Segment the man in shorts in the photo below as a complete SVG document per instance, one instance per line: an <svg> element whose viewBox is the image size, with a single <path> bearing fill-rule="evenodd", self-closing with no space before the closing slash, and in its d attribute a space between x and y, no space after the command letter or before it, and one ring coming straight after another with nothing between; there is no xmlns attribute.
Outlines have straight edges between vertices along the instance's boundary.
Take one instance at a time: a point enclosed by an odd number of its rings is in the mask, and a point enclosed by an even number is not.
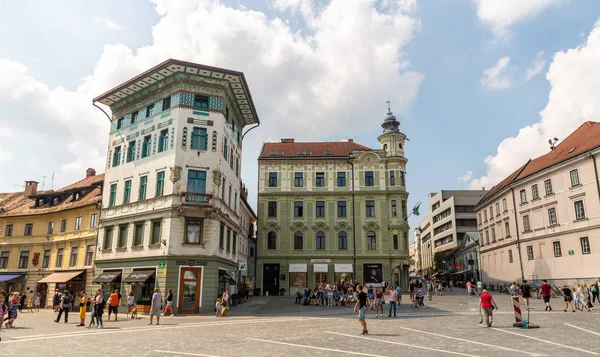
<svg viewBox="0 0 600 357"><path fill-rule="evenodd" d="M118 308L120 304L122 295L120 294L118 289L116 289L110 296L108 300L109 304L108 315L108 320L110 320L110 316L112 312L113 313L115 317L115 321L117 321L118 315Z"/></svg>
<svg viewBox="0 0 600 357"><path fill-rule="evenodd" d="M545 311L552 311L552 306L551 308L550 300L552 288L547 282L547 280L543 280L543 284L540 287L541 294L546 305Z"/></svg>
<svg viewBox="0 0 600 357"><path fill-rule="evenodd" d="M521 292L524 302L525 300L526 309L529 310L529 300L531 296L531 288L528 284L527 280L523 280L523 282L521 286Z"/></svg>
<svg viewBox="0 0 600 357"><path fill-rule="evenodd" d="M155 288L153 293L151 302L150 321L147 325L152 325L153 323L153 317L156 316L156 321L157 319L156 325L159 325L162 301L162 296L160 293L158 288Z"/></svg>
<svg viewBox="0 0 600 357"><path fill-rule="evenodd" d="M366 316L366 311L369 304L370 303L367 294L363 291L363 287L360 284L356 286L358 292L357 296L357 300L354 309L354 313L358 313L358 318L359 322L363 328L362 335L368 334L366 322L365 320Z"/></svg>

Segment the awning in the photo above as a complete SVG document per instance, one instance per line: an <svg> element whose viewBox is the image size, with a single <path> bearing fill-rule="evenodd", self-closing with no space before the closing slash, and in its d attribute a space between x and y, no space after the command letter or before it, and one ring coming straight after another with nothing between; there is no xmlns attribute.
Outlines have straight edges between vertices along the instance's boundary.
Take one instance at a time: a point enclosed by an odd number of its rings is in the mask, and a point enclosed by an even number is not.
<svg viewBox="0 0 600 357"><path fill-rule="evenodd" d="M316 273L327 273L328 271L328 264L313 264L313 271Z"/></svg>
<svg viewBox="0 0 600 357"><path fill-rule="evenodd" d="M105 271L93 280L93 284L109 284L121 277L121 271Z"/></svg>
<svg viewBox="0 0 600 357"><path fill-rule="evenodd" d="M126 277L123 281L123 283L128 284L142 283L147 281L148 279L154 275L156 271L154 269L152 270L136 270L134 271Z"/></svg>
<svg viewBox="0 0 600 357"><path fill-rule="evenodd" d="M289 267L289 271L290 273L295 272L307 272L307 264L290 264Z"/></svg>
<svg viewBox="0 0 600 357"><path fill-rule="evenodd" d="M0 282L4 283L12 280L15 279L22 277L25 274L4 274L0 275Z"/></svg>
<svg viewBox="0 0 600 357"><path fill-rule="evenodd" d="M220 277L223 276L226 278L230 286L231 285L236 285L236 282L231 275L226 272L228 271L223 270L219 270L219 275Z"/></svg>
<svg viewBox="0 0 600 357"><path fill-rule="evenodd" d="M352 264L334 264L334 271L337 273L352 273L353 269L352 268Z"/></svg>
<svg viewBox="0 0 600 357"><path fill-rule="evenodd" d="M38 283L65 283L83 273L83 271L66 271L64 272L59 272L53 273L49 275L38 281Z"/></svg>

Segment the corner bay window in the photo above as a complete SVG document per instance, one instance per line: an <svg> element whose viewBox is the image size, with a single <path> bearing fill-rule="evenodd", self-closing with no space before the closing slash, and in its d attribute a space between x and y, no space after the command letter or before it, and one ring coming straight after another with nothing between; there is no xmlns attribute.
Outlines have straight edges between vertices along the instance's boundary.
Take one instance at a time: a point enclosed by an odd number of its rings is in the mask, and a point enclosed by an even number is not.
<svg viewBox="0 0 600 357"><path fill-rule="evenodd" d="M186 218L186 226L185 243L194 244L198 244L203 242L202 235L202 229L203 223L201 219L190 218Z"/></svg>
<svg viewBox="0 0 600 357"><path fill-rule="evenodd" d="M197 108L208 109L209 107L209 98L206 96L199 95L195 95L194 98L194 107Z"/></svg>

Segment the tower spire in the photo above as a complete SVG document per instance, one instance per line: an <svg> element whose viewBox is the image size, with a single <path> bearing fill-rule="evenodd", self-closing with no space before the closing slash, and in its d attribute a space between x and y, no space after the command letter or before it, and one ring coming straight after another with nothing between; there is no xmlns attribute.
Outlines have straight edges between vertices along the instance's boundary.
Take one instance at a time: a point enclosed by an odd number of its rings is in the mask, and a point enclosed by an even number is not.
<svg viewBox="0 0 600 357"><path fill-rule="evenodd" d="M396 118L393 114L391 110L391 105L389 100L384 103L387 103L388 107L388 111L384 121L382 125L380 126L384 129L384 133L399 133L399 127L400 123L398 122Z"/></svg>

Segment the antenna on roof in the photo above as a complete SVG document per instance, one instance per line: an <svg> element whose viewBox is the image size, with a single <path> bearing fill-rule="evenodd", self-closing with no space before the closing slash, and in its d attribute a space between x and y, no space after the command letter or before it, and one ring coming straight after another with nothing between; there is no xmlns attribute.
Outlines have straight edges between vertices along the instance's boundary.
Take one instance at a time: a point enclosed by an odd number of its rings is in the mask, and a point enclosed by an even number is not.
<svg viewBox="0 0 600 357"><path fill-rule="evenodd" d="M556 145L557 141L558 143L558 138L554 137L556 138L550 139L548 141L549 146L550 144L550 148L553 152L554 150L554 157L556 160L556 150L555 152Z"/></svg>
<svg viewBox="0 0 600 357"><path fill-rule="evenodd" d="M389 99L388 101L384 102L387 103L388 107L388 111L387 114L391 114L391 107Z"/></svg>
<svg viewBox="0 0 600 357"><path fill-rule="evenodd" d="M49 176L43 175L37 175L38 177L42 177L42 181L40 185L40 188L43 189L45 185L45 179Z"/></svg>
<svg viewBox="0 0 600 357"><path fill-rule="evenodd" d="M25 185L15 184L12 186L20 188L25 188Z"/></svg>
<svg viewBox="0 0 600 357"><path fill-rule="evenodd" d="M55 172L54 171L51 177L51 190L53 190L53 185L55 176Z"/></svg>

